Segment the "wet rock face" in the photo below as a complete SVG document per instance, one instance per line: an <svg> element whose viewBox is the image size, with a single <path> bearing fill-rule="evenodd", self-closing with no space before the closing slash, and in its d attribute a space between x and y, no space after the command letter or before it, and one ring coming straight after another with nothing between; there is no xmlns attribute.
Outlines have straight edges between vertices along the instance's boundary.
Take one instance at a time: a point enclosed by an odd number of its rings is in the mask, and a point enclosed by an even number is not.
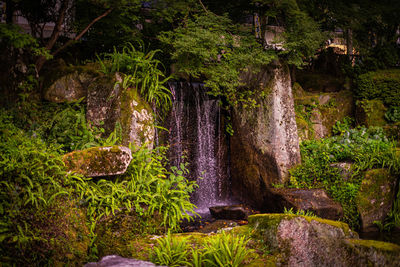
<svg viewBox="0 0 400 267"><path fill-rule="evenodd" d="M277 264L287 266L386 266L399 266L400 262L400 246L394 244L376 241L358 239L357 234L351 231L347 224L340 222L303 216L279 214L261 214L249 216L249 224L256 236L263 239L265 244L277 258Z"/></svg>
<svg viewBox="0 0 400 267"><path fill-rule="evenodd" d="M290 75L286 67L279 65L262 71L254 76L245 77L244 79L249 86L255 81L263 86L258 102L258 108L249 109L242 107L234 108L232 119L234 134L231 139L231 172L233 193L244 202L260 209L264 204L264 195L272 183L285 183L289 176L288 169L300 162L300 153L291 87Z"/></svg>
<svg viewBox="0 0 400 267"><path fill-rule="evenodd" d="M150 262L140 260L125 258L115 255L104 256L99 262L90 262L83 266L88 267L155 267L158 266Z"/></svg>
<svg viewBox="0 0 400 267"><path fill-rule="evenodd" d="M374 223L374 221L383 221L392 207L392 203L394 202L395 194L395 188L397 177L391 175L387 169L374 169L366 172L361 184L360 189L356 198L356 203L361 219L361 230L365 232L372 231L377 231L378 229Z"/></svg>
<svg viewBox="0 0 400 267"><path fill-rule="evenodd" d="M289 189L284 188L280 189L273 189L269 195L270 199L270 203L274 204L264 208L270 212L283 212L284 208L288 209L292 208L296 211L301 210L308 211L312 212L319 217L332 220L340 220L343 216L343 210L340 204L334 201L328 196L324 190L320 189Z"/></svg>
<svg viewBox="0 0 400 267"><path fill-rule="evenodd" d="M132 159L131 151L129 148L121 146L115 146L111 147L96 147L78 151L74 151L63 156L63 159L68 171L76 172L89 177L116 175L124 173L128 167L130 162Z"/></svg>

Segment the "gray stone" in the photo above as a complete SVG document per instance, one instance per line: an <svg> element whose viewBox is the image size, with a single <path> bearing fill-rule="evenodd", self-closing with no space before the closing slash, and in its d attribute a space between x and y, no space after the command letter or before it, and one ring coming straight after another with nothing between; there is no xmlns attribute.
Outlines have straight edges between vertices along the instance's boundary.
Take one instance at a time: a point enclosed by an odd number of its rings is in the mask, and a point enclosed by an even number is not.
<svg viewBox="0 0 400 267"><path fill-rule="evenodd" d="M320 111L318 109L314 109L311 114L310 121L311 119L313 129L314 131L314 138L317 139L323 138L328 135L328 132L326 127L324 126L323 121L322 115Z"/></svg>
<svg viewBox="0 0 400 267"><path fill-rule="evenodd" d="M340 204L336 202L329 197L324 190L320 189L292 189L282 188L280 189L274 189L270 191L269 198L269 202L273 204L267 207L263 208L269 212L283 212L284 208L289 209L293 208L296 211L300 210L309 211L322 218L334 220L340 220L343 216L343 210Z"/></svg>
<svg viewBox="0 0 400 267"><path fill-rule="evenodd" d="M68 171L82 174L89 177L108 176L122 174L126 171L132 159L131 151L129 148L121 146L115 146L111 147L95 147L79 151L74 151L63 156L63 160Z"/></svg>
<svg viewBox="0 0 400 267"><path fill-rule="evenodd" d="M158 266L150 262L134 259L125 258L115 255L109 255L104 257L98 262L91 262L84 265L86 267L155 267Z"/></svg>
<svg viewBox="0 0 400 267"><path fill-rule="evenodd" d="M341 177L342 175L343 180L347 181L351 178L352 174L353 174L352 169L353 164L348 162L340 162L338 163L334 163L330 164L330 166L339 170Z"/></svg>
<svg viewBox="0 0 400 267"><path fill-rule="evenodd" d="M46 90L44 94L44 98L48 101L58 103L74 101L78 100L84 97L86 97L87 93L87 86L93 78L93 76L89 74L85 73L80 73L76 72L70 73L59 78L50 85Z"/></svg>
<svg viewBox="0 0 400 267"><path fill-rule="evenodd" d="M122 144L126 146L131 143L137 147L139 147L146 143L152 149L155 133L153 113L151 108L140 96L135 88L128 88L124 89L116 82L121 82L122 78L117 74L113 77L105 76L99 77L91 83L88 89L87 111L86 116L88 121L98 127L104 128L106 136L110 134L115 128L118 123L121 127L122 139Z"/></svg>
<svg viewBox="0 0 400 267"><path fill-rule="evenodd" d="M257 92L260 96L257 100L258 107L251 109L240 106L233 109L232 120L234 134L231 139L231 172L233 193L244 202L258 208L264 206L264 197L267 188L270 188L272 183L285 183L289 177L289 169L300 162L300 153L291 87L291 82L289 72L286 66L278 64L267 68L255 75L249 75L243 79L248 87L253 88L263 87Z"/></svg>
<svg viewBox="0 0 400 267"><path fill-rule="evenodd" d="M400 262L400 246L393 244L384 242L358 239L358 235L350 230L347 224L329 220L301 216L281 214L258 214L249 217L249 226L252 227L252 232L254 236L258 236L262 239L264 243L277 258L277 265L292 266L344 266L399 266Z"/></svg>

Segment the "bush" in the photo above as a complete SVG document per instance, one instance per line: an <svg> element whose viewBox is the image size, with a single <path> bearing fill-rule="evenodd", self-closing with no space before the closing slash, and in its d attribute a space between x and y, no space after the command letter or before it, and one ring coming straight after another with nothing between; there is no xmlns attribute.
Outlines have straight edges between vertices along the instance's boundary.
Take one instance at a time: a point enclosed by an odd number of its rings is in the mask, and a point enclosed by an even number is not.
<svg viewBox="0 0 400 267"><path fill-rule="evenodd" d="M400 106L400 70L396 69L392 69L390 70L381 70L373 72L369 72L358 76L357 81L356 96L360 99L379 99L383 101L385 105L390 106Z"/></svg>

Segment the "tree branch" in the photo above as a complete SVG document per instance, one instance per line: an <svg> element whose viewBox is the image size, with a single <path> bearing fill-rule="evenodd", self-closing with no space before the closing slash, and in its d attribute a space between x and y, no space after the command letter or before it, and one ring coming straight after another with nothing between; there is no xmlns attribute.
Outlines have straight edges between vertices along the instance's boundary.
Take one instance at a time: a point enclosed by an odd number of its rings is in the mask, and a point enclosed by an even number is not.
<svg viewBox="0 0 400 267"><path fill-rule="evenodd" d="M74 42L79 40L93 25L95 23L101 19L109 14L114 9L112 8L109 9L101 15L92 20L75 38L71 39L62 46L52 53L53 56L57 54L64 49L70 45Z"/></svg>
<svg viewBox="0 0 400 267"><path fill-rule="evenodd" d="M62 29L62 26L64 22L66 14L66 12L68 8L69 0L63 0L61 6L59 10L59 14L58 19L54 28L51 36L47 44L46 43L46 48L49 50L51 50L56 42Z"/></svg>

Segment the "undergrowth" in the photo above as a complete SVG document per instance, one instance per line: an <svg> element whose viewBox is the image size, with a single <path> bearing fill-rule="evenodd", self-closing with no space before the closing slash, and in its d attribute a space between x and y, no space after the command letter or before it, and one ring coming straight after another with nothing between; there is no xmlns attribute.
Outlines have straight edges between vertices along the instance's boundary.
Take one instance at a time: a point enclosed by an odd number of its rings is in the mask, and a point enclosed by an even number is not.
<svg viewBox="0 0 400 267"><path fill-rule="evenodd" d="M355 203L355 198L358 192L364 172L369 169L380 168L388 168L392 173L399 174L400 166L399 158L396 155L396 143L388 140L383 131L382 128L376 127L367 128L361 127L350 129L351 121L345 121L334 127L338 135L328 138L304 141L300 144L302 164L290 170L291 177L290 182L290 187L303 188L324 188L336 200L340 202L344 210L344 220L353 228L359 228L358 212ZM342 177L340 168L334 166L334 164L340 162L347 162L352 163L351 175L347 178Z"/></svg>
<svg viewBox="0 0 400 267"><path fill-rule="evenodd" d="M165 230L178 231L180 220L192 218L187 213L194 213L195 206L190 203L189 197L197 185L184 177L189 173L185 164L175 167L170 167L166 158L166 148L162 147L150 150L144 146L140 148L131 148L133 158L126 173L112 179L94 179L67 172L62 159L62 154L71 149L76 148L76 143L82 148L95 145L79 131L73 131L77 128L88 132L98 144L118 141L116 131L106 140L96 136L83 119L72 128L63 122L83 113L82 109L74 104L68 104L63 110L54 109L58 115L51 122L31 120L31 125L25 125L25 130L17 127L19 119L0 109L0 244L0 261L22 266L39 264L43 265L50 264L54 246L59 240L54 238L50 239L43 235L43 226L54 205L63 205L66 199L72 199L77 201L79 209L86 213L90 241L87 261L96 259L97 252L96 243L96 226L102 218L126 212L134 212L144 224L155 216L161 217L161 225ZM71 134L66 139L61 139L65 130ZM63 231L55 226L55 231ZM63 239L69 237L65 232ZM48 114L44 113L42 117L46 118ZM154 232L152 228L147 232Z"/></svg>

